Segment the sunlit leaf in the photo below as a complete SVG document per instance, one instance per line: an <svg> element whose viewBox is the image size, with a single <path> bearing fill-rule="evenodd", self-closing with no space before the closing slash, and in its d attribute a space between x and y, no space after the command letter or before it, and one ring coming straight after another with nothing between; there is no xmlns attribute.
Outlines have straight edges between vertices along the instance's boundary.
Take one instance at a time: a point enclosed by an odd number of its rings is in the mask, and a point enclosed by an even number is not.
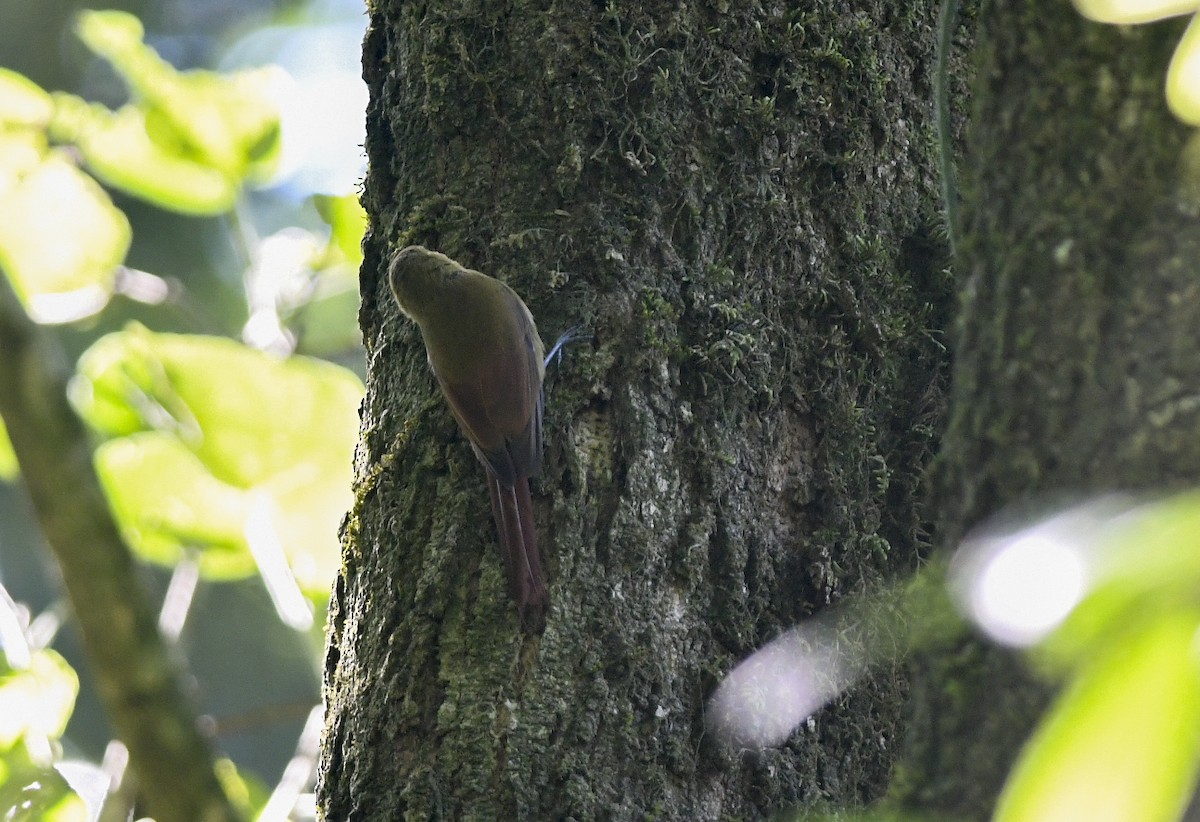
<svg viewBox="0 0 1200 822"><path fill-rule="evenodd" d="M18 464L6 431L3 420L0 420L0 480L11 480L17 476L19 469Z"/></svg>
<svg viewBox="0 0 1200 822"><path fill-rule="evenodd" d="M358 346L360 339L357 320L359 306L358 267L361 262L360 242L365 216L354 198L316 197L315 201L325 217L332 221L329 237L324 237L294 228L286 229L266 238L261 242L249 280L258 308L244 332L244 339L261 347L271 347L274 340L284 337L299 351L319 355L337 354ZM353 259L347 258L343 245L354 251ZM282 335L281 327L286 328L291 335Z"/></svg>
<svg viewBox="0 0 1200 822"><path fill-rule="evenodd" d="M80 13L77 29L81 38L94 51L110 61L129 86L136 107L144 113L144 131L164 152L217 169L234 180L263 180L270 174L278 157L280 138L278 114L266 93L271 84L278 81L278 69L258 69L226 75L205 71L178 72L142 42L143 31L140 23L134 16L119 11L87 11Z"/></svg>
<svg viewBox="0 0 1200 822"><path fill-rule="evenodd" d="M0 125L11 126L44 127L49 121L53 107L49 94L35 83L19 73L0 67Z"/></svg>
<svg viewBox="0 0 1200 822"><path fill-rule="evenodd" d="M43 792L54 792L48 797L49 801L30 819L36 819L42 822L87 822L92 816L84 800L69 788L65 781L54 784L39 782Z"/></svg>
<svg viewBox="0 0 1200 822"><path fill-rule="evenodd" d="M1009 779L994 818L999 822L1038 822L1062 819L1086 819L1090 822L1164 822L1178 818L1192 793L1200 756L1200 659L1197 648L1200 612L1193 607L1170 609L1147 615L1119 637L1110 636L1070 685L1035 732Z"/></svg>
<svg viewBox="0 0 1200 822"><path fill-rule="evenodd" d="M1191 591L1200 583L1200 520L1200 492L1190 491L1143 503L1122 516L1106 534L1101 572L1103 576L1122 579L1126 584L1146 591L1175 587Z"/></svg>
<svg viewBox="0 0 1200 822"><path fill-rule="evenodd" d="M0 657L0 750L8 750L22 738L56 739L61 736L71 715L78 690L78 677L68 663L53 650L45 649L34 653L27 668L10 668Z"/></svg>
<svg viewBox="0 0 1200 822"><path fill-rule="evenodd" d="M115 112L69 95L55 94L56 110L51 132L56 140L75 144L92 172L105 183L170 210L193 215L211 215L226 212L233 206L240 191L242 180L240 176L191 156L176 146L152 139L147 129L145 111L130 104Z"/></svg>
<svg viewBox="0 0 1200 822"><path fill-rule="evenodd" d="M1088 531L1088 545L1079 546L1090 558L1090 592L1037 651L1038 659L1060 670L1088 663L1097 651L1148 607L1162 607L1174 602L1186 607L1200 587L1200 497L1200 492L1186 492L1162 499L1126 505L1122 513Z"/></svg>
<svg viewBox="0 0 1200 822"><path fill-rule="evenodd" d="M56 152L51 152L0 187L0 265L36 320L47 322L69 321L95 312L106 303L113 286L117 267L123 261L131 240L130 224L99 185Z"/></svg>
<svg viewBox="0 0 1200 822"><path fill-rule="evenodd" d="M168 565L178 562L188 549L197 549L201 572L209 578L241 578L253 573L256 564L245 543L244 531L249 504L244 491L217 480L196 455L177 436L165 432L149 431L111 440L100 445L95 454L97 469L114 512L131 546L146 559Z"/></svg>
<svg viewBox="0 0 1200 822"><path fill-rule="evenodd" d="M86 804L70 787L64 778L52 766L35 764L18 760L19 747L6 753L0 753L0 811L7 822L85 822L92 818Z"/></svg>
<svg viewBox="0 0 1200 822"><path fill-rule="evenodd" d="M152 333L133 324L124 331L101 338L82 358L72 395L81 414L92 426L109 435L151 430L179 441L173 450L153 443L155 461L178 460L185 448L210 476L201 487L196 464L180 464L180 494L214 495L226 520L211 547L228 552L229 523L241 512L255 510L252 501L233 502L223 488L270 497L272 525L303 588L325 591L337 562L336 527L350 503L351 461L357 434L357 407L364 389L354 374L331 364L296 356L283 361L224 338ZM195 532L179 536L178 550L197 546ZM149 504L153 478L137 483ZM125 454L125 464L130 467L146 456ZM153 509L138 516L142 524L156 516ZM191 513L176 511L178 522L188 522ZM154 538L165 538L166 530L160 527ZM197 483L193 491L186 491L189 482ZM161 556L161 544L153 553Z"/></svg>
<svg viewBox="0 0 1200 822"><path fill-rule="evenodd" d="M1193 18L1175 51L1168 70L1166 88L1167 100L1172 111L1180 120L1191 125L1200 125L1200 14Z"/></svg>
<svg viewBox="0 0 1200 822"><path fill-rule="evenodd" d="M356 268L362 261L361 241L368 225L368 218L357 195L352 194L338 197L320 195L313 197L318 211L331 228L331 244L338 248L348 264Z"/></svg>
<svg viewBox="0 0 1200 822"><path fill-rule="evenodd" d="M234 761L227 758L221 758L216 763L216 772L224 792L234 806L246 818L253 819L266 803L270 795L270 791L263 781L250 772L238 770Z"/></svg>
<svg viewBox="0 0 1200 822"><path fill-rule="evenodd" d="M316 354L331 354L347 350L359 344L360 340L357 318L360 301L358 287L358 268L362 261L361 241L367 225L367 216L356 194L339 197L319 196L314 198L318 210L330 226L331 235L322 260L317 267L315 285L307 300L287 314L286 319L296 338L299 350Z"/></svg>
<svg viewBox="0 0 1200 822"><path fill-rule="evenodd" d="M42 164L47 154L48 145L45 133L35 129L17 129L7 130L0 127L0 198L5 196Z"/></svg>
<svg viewBox="0 0 1200 822"><path fill-rule="evenodd" d="M360 300L357 277L343 267L320 272L311 298L286 317L288 325L294 332L298 343L298 350L308 354L328 355L346 351L359 344L361 338L357 322Z"/></svg>
<svg viewBox="0 0 1200 822"><path fill-rule="evenodd" d="M1194 15L1172 58L1166 81L1166 95L1169 106L1176 117L1189 125L1200 125L1200 17L1196 0L1073 0L1076 9L1084 16L1097 22L1121 25L1141 24L1188 14Z"/></svg>
<svg viewBox="0 0 1200 822"><path fill-rule="evenodd" d="M1195 12L1197 8L1196 0L1074 0L1075 7L1082 15L1097 22L1128 25L1153 21Z"/></svg>

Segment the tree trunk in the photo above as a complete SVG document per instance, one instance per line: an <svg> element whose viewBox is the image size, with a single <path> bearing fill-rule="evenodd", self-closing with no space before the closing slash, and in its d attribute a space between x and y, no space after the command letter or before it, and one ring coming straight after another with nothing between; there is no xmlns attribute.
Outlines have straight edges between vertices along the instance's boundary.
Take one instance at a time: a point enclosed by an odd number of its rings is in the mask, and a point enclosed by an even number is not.
<svg viewBox="0 0 1200 822"><path fill-rule="evenodd" d="M1197 203L1180 178L1181 153L1188 132L1167 111L1162 89L1167 62L1182 29L1175 23L1121 29L1087 22L1069 5L995 0L986 4L977 28L978 62L968 149L962 172L964 202L958 270L963 277L948 430L938 472L939 543L952 548L972 525L1008 504L1065 495L1189 485L1200 476L1197 391L1200 384L1200 283L1194 270L1200 236L1195 218ZM902 795L907 803L961 819L986 819L1018 749L1045 703L1045 686L1032 683L1011 655L971 642L926 656L914 680L914 729Z"/></svg>
<svg viewBox="0 0 1200 822"><path fill-rule="evenodd" d="M362 322L370 363L355 506L345 526L344 565L334 593L326 674L328 713L319 800L327 819L753 818L799 802L868 802L886 788L904 686L896 671L885 671L806 724L781 748L755 752L723 750L705 730L705 701L729 667L792 624L915 563L925 534L918 487L938 430L944 353L937 339L947 305L932 107L935 4L860 3L799 10L791 3L640 4L379 3L365 41L370 166L363 200L372 217L362 273ZM439 396L415 328L396 311L383 276L391 252L416 241L508 282L526 300L548 341L570 325L587 333L547 375L546 466L533 494L552 601L543 633L521 633L498 557L482 473Z"/></svg>

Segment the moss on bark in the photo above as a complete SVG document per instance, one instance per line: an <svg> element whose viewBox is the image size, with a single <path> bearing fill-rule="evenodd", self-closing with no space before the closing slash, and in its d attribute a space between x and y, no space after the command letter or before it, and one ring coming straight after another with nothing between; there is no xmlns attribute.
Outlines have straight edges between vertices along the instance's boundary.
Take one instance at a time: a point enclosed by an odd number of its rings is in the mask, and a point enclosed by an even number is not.
<svg viewBox="0 0 1200 822"><path fill-rule="evenodd" d="M371 363L359 461L359 502L346 530L345 565L334 596L327 672L328 726L322 763L321 802L329 819L436 818L737 818L809 801L863 802L886 786L903 685L887 671L815 718L781 748L758 752L720 751L705 734L704 703L722 672L789 625L914 563L925 537L917 489L937 431L944 353L937 339L948 296L941 237L931 90L935 9L839 3L801 12L790 3L644 4L379 2L365 44L365 74L371 90L365 203L373 218L362 275L362 323ZM546 338L579 323L591 334L548 379L546 470L534 490L553 603L544 634L522 637L500 573L481 474L435 391L416 332L398 316L381 279L389 253L406 242L421 242L509 282L528 302Z"/></svg>
<svg viewBox="0 0 1200 822"><path fill-rule="evenodd" d="M960 254L961 304L953 344L955 360L948 431L937 465L938 542L950 549L975 524L1004 507L1114 490L1171 487L1200 477L1199 419L1188 398L1200 383L1200 309L1193 266L1200 234L1177 172L1187 131L1169 117L1163 97L1163 79L1178 23L1124 29L1088 23L1069 5L994 0L983 5L977 33L978 59L968 146L961 172L963 199ZM953 818L984 820L1022 742L1046 702L1046 686L1032 681L1014 656L969 639L922 656L914 681L912 744L892 794L912 806Z"/></svg>

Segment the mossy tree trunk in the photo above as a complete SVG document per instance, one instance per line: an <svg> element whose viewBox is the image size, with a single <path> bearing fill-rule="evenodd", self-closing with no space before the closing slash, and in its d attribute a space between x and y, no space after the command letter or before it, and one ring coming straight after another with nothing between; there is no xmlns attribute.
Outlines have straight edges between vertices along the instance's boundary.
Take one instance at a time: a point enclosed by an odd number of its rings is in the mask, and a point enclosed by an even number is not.
<svg viewBox="0 0 1200 822"><path fill-rule="evenodd" d="M932 106L935 5L874 2L803 9L779 3L375 3L365 45L370 171L363 199L372 217L362 277L362 322L370 363L355 508L345 528L345 559L332 604L320 802L328 819L752 818L797 802L871 800L886 788L904 685L887 670L815 718L780 748L754 753L719 750L705 730L704 704L721 675L752 650L808 615L914 565L924 537L918 485L936 436L945 356L937 338L947 304ZM552 601L544 633L523 635L505 589L482 474L436 391L417 332L395 309L382 276L393 249L417 241L509 282L526 299L548 341L572 324L588 332L547 378L546 468L533 490Z"/></svg>
<svg viewBox="0 0 1200 822"><path fill-rule="evenodd" d="M952 548L967 529L1008 504L1122 490L1161 489L1194 484L1200 476L1200 276L1200 227L1181 152L1190 133L1167 112L1162 85L1172 47L1183 31L1178 22L1123 29L1086 22L1069 4L994 0L985 4L976 30L978 59L968 146L961 174L964 195L960 250L962 301L956 335L950 420L937 475L940 543ZM910 804L962 819L985 819L1022 741L1045 704L1046 693L1012 656L973 641L929 653L914 680L913 746L908 750L905 785L894 792Z"/></svg>

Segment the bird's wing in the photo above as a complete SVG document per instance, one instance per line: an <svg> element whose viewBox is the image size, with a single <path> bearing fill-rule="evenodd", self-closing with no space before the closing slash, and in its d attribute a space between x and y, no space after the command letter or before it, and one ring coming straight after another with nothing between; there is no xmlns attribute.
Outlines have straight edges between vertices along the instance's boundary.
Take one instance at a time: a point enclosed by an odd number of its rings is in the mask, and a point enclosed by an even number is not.
<svg viewBox="0 0 1200 822"><path fill-rule="evenodd" d="M541 467L543 408L541 386L541 361L532 332L491 354L468 379L451 382L438 375L439 382L459 423L479 457L506 486L512 487L517 477L535 476Z"/></svg>

